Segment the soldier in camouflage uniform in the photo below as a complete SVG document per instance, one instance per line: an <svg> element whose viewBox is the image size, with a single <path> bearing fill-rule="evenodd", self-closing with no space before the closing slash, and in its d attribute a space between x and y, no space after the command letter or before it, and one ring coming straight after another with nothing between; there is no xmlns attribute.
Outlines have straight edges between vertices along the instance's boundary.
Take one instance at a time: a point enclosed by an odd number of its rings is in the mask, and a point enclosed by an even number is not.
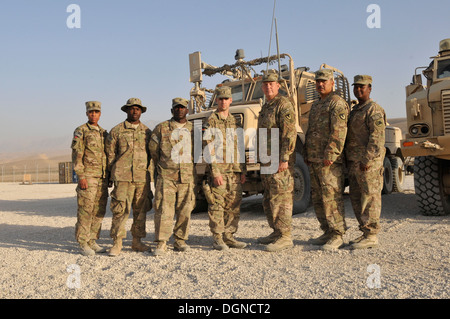
<svg viewBox="0 0 450 319"><path fill-rule="evenodd" d="M277 251L288 248L293 247L292 232L292 221L293 199L294 182L293 173L295 162L296 129L295 124L295 114L293 105L289 99L279 94L280 87L278 73L274 70L270 70L264 74L262 88L266 98L266 103L263 105L258 118L258 132L259 144L262 138L267 138L267 147L268 155L271 151L271 137L272 129L278 130L279 142L279 152L274 172L270 172L268 168L273 166L274 163L263 163L259 154L261 165L261 175L264 192L263 206L269 225L274 230L269 236L257 239L259 243L267 244L266 251ZM267 136L262 136L262 129L267 129Z"/></svg>
<svg viewBox="0 0 450 319"><path fill-rule="evenodd" d="M194 166L192 154L193 130L193 124L186 120L188 100L182 98L174 98L172 102L172 119L158 124L153 131L149 143L149 150L156 167L156 178L154 206L155 210L154 220L155 224L155 238L157 245L154 255L163 255L167 250L167 242L172 234L175 236L174 249L178 251L185 251L190 248L186 243L189 233L191 213L195 205L194 182ZM176 215L175 227L173 223L174 215Z"/></svg>
<svg viewBox="0 0 450 319"><path fill-rule="evenodd" d="M324 69L315 72L316 88L320 96L319 100L313 103L309 116L309 121L305 145L305 160L310 170L313 206L321 228L325 232L321 236L312 240L312 244L322 245L323 250L334 250L340 248L343 244L343 236L346 230L345 216L343 196L344 186L344 165L343 153L347 130L347 123L349 107L346 101L333 91L335 84L332 70Z"/></svg>
<svg viewBox="0 0 450 319"><path fill-rule="evenodd" d="M150 161L150 155L148 151L148 143L151 132L147 126L140 122L140 115L147 111L138 98L130 98L121 109L127 113L127 119L113 128L108 136L106 147L108 162L108 167L111 173L111 179L114 183L114 188L111 194L111 209L113 216L111 230L111 236L114 240L114 244L109 253L110 256L116 256L120 254L122 247L122 241L126 236L125 226L132 208L133 212L133 221L131 232L133 237L132 250L137 251L146 251L151 249L140 240L146 236L146 213L152 209L152 194L149 183L148 168Z"/></svg>
<svg viewBox="0 0 450 319"><path fill-rule="evenodd" d="M242 127L237 122L235 117L229 112L229 108L232 102L232 95L230 86L216 89L216 101L218 105L217 110L210 115L205 125L205 134L204 138L208 144L211 157L211 160L207 175L212 195L208 207L209 223L210 229L213 235L213 247L218 250L227 250L229 247L234 248L244 248L246 244L235 239L234 235L237 231L240 218L240 207L242 200L242 184L245 183L245 168L244 161L240 159L240 144L237 129ZM233 150L227 148L227 146L233 147Z"/></svg>
<svg viewBox="0 0 450 319"><path fill-rule="evenodd" d="M383 162L385 154L385 138L386 116L384 110L370 98L372 86L372 78L367 75L357 75L354 79L354 94L359 103L353 107L348 120L348 131L345 149L349 177L350 197L353 209L363 235L351 242L352 248L357 249L378 247L377 235L380 229L379 222L381 210L381 192L383 184Z"/></svg>
<svg viewBox="0 0 450 319"><path fill-rule="evenodd" d="M98 125L101 114L101 103L96 101L90 101L86 103L86 114L88 118L88 122L75 130L72 145L72 158L74 169L79 181L76 189L78 206L77 221L75 228L75 236L80 245L82 254L87 256L106 251L95 242L99 237L101 229L101 225L105 214L108 194L108 175L106 163L105 140L108 132Z"/></svg>

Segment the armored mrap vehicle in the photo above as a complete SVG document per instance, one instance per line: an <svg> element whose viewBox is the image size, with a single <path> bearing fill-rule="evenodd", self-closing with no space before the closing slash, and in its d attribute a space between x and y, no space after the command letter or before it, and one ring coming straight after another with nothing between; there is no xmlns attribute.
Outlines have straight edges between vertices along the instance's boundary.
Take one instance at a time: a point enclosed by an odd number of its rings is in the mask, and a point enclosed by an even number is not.
<svg viewBox="0 0 450 319"><path fill-rule="evenodd" d="M414 164L414 177L415 191L419 206L424 215L446 215L450 213L450 38L440 41L439 55L431 57L432 61L428 67L417 67L411 84L406 87L406 102L407 124L408 130L405 138L402 142L402 155L415 157ZM416 72L420 69L424 69L422 73L426 80L426 85L422 83L422 76Z"/></svg>

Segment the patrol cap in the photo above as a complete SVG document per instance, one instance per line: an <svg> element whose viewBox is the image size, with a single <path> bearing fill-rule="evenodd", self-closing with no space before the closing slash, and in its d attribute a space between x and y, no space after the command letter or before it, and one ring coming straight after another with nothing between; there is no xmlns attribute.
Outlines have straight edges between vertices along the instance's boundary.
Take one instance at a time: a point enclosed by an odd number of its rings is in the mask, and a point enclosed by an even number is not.
<svg viewBox="0 0 450 319"><path fill-rule="evenodd" d="M356 75L354 78L354 83L351 85L357 85L355 84L362 85L367 85L372 84L372 77L368 75Z"/></svg>
<svg viewBox="0 0 450 319"><path fill-rule="evenodd" d="M273 69L272 69L265 71L262 78L262 82L278 82L279 80L279 76L277 71Z"/></svg>
<svg viewBox="0 0 450 319"><path fill-rule="evenodd" d="M216 96L218 99L223 98L232 98L232 92L230 87L224 86L226 87L220 87L216 89Z"/></svg>
<svg viewBox="0 0 450 319"><path fill-rule="evenodd" d="M315 80L334 80L334 78L333 71L330 69L321 69L315 72Z"/></svg>
<svg viewBox="0 0 450 319"><path fill-rule="evenodd" d="M145 113L147 109L144 105L143 107L141 100L137 98L130 98L129 100L128 98L127 104L126 104L123 106L121 108L122 111L126 112L127 107L132 106L138 106L142 109L142 113Z"/></svg>
<svg viewBox="0 0 450 319"><path fill-rule="evenodd" d="M181 98L177 97L172 100L172 108L178 105L180 105L184 107L187 107L189 103L189 101L183 98Z"/></svg>
<svg viewBox="0 0 450 319"><path fill-rule="evenodd" d="M86 105L86 110L87 112L95 110L101 111L101 102L95 101L89 101L85 103Z"/></svg>

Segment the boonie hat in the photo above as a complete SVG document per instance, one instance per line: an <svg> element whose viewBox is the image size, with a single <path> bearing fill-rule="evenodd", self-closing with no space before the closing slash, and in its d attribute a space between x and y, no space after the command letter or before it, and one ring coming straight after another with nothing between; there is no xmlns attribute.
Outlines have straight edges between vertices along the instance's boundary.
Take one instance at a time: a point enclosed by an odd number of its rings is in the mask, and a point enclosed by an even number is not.
<svg viewBox="0 0 450 319"><path fill-rule="evenodd" d="M172 107L174 107L178 105L180 105L184 107L187 107L189 103L189 101L183 98L181 98L177 97L179 98L174 98L172 101Z"/></svg>
<svg viewBox="0 0 450 319"><path fill-rule="evenodd" d="M95 101L89 101L85 103L86 105L86 110L87 112L95 110L101 111L101 102Z"/></svg>
<svg viewBox="0 0 450 319"><path fill-rule="evenodd" d="M315 72L315 80L333 80L334 78L333 71L329 69L322 69Z"/></svg>
<svg viewBox="0 0 450 319"><path fill-rule="evenodd" d="M351 85L357 85L355 84L362 85L367 85L372 84L372 77L368 75L356 75L354 78L354 83Z"/></svg>
<svg viewBox="0 0 450 319"><path fill-rule="evenodd" d="M126 112L126 108L130 106L138 106L142 109L142 113L145 113L147 109L144 105L143 107L141 100L137 98L130 98L129 100L128 98L127 104L126 104L123 106L121 108L122 111Z"/></svg>
<svg viewBox="0 0 450 319"><path fill-rule="evenodd" d="M216 94L217 98L232 98L232 92L230 87L220 87L216 89Z"/></svg>

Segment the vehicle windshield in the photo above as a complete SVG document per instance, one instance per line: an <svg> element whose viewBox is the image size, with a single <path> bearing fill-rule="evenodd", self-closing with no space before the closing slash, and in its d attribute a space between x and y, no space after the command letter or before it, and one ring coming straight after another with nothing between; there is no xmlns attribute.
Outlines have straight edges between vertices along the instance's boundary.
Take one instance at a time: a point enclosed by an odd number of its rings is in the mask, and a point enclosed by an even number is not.
<svg viewBox="0 0 450 319"><path fill-rule="evenodd" d="M438 61L437 78L439 79L443 78L450 77L450 59L448 59L444 60Z"/></svg>

